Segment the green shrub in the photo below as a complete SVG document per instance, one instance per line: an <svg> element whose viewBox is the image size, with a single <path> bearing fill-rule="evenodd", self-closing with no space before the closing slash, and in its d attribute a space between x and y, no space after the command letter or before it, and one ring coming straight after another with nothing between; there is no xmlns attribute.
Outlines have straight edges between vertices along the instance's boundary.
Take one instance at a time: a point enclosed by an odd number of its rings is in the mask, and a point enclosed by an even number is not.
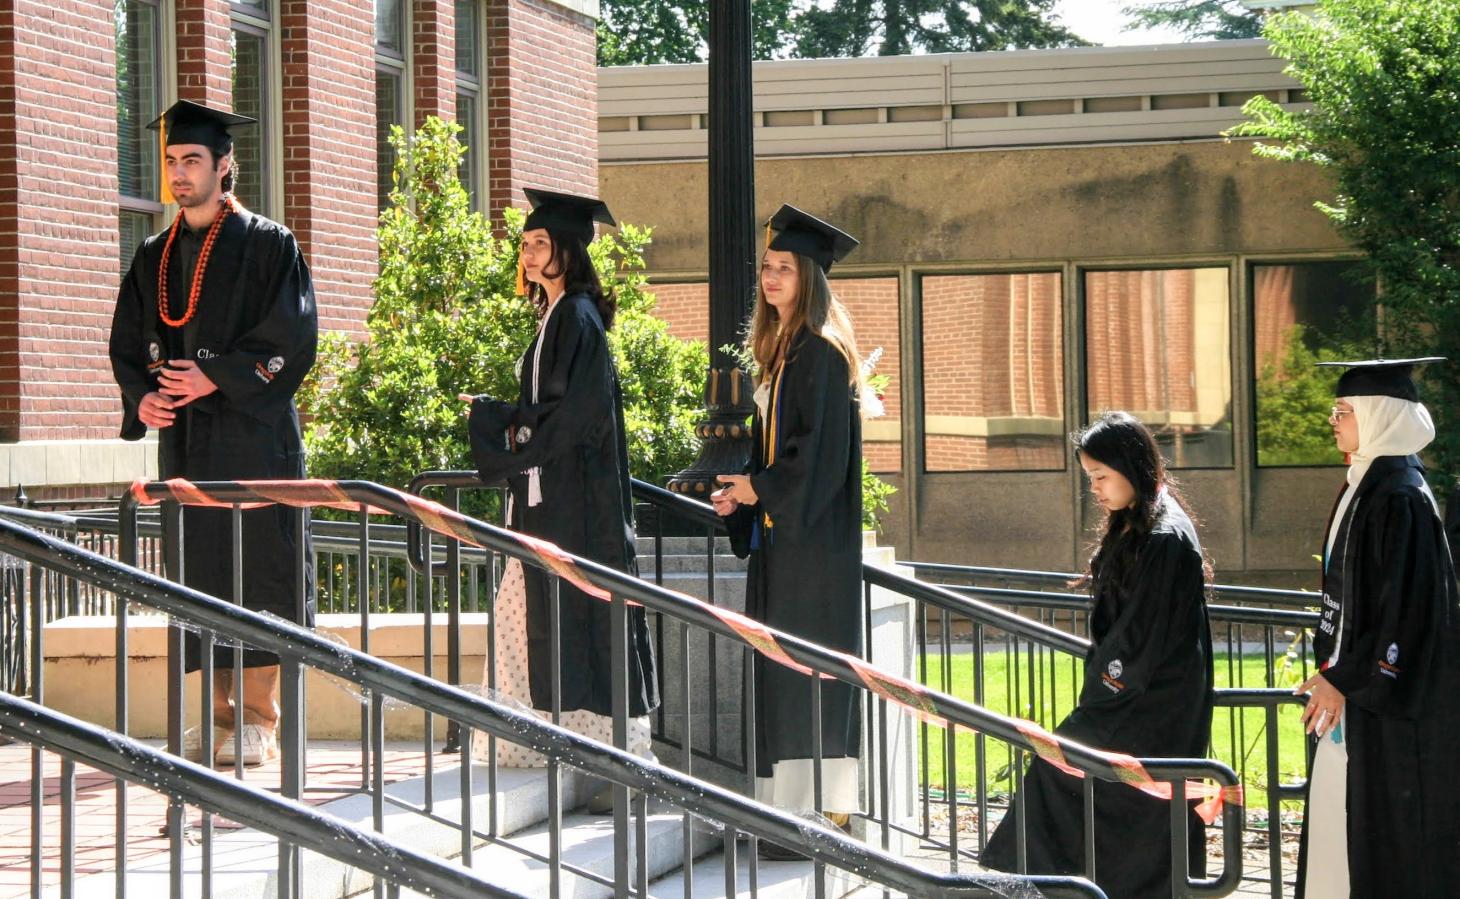
<svg viewBox="0 0 1460 899"><path fill-rule="evenodd" d="M482 215L474 211L457 175L462 149L456 137L459 126L430 117L410 139L397 127L391 136L397 155L389 208L382 214L379 232L380 268L363 342L335 332L323 336L316 370L301 392L301 407L311 416L305 437L313 477L364 479L400 487L422 470L471 468L463 405L457 394L487 394L511 400L519 393L515 365L535 334L536 313L515 291L517 255L524 215L520 210L504 210L504 234L498 238ZM698 415L707 357L704 344L679 341L652 314L654 299L643 276L642 248L649 242L650 231L625 224L616 236L602 236L590 248L603 283L616 291L620 312L609 340L617 358L624 394L631 469L635 477L658 481L692 462L695 446L690 422ZM485 509L480 498L468 508Z"/></svg>

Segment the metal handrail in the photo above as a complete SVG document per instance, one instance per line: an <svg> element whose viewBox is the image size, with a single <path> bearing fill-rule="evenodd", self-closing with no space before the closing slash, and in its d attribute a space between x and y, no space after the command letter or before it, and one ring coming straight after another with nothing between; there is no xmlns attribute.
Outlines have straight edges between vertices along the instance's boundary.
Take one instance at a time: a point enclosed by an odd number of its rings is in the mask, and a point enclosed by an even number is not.
<svg viewBox="0 0 1460 899"><path fill-rule="evenodd" d="M19 525L0 520L0 548L29 561L91 583L247 645L262 646L370 690L404 699L416 706L513 743L526 743L545 756L682 808L699 817L724 822L757 837L792 847L833 866L857 871L885 885L927 896L994 895L979 876L931 873L851 839L837 829L823 827L585 737L356 650L343 647L297 624L258 614ZM628 599L667 608L695 603L581 558L575 563L588 579ZM1199 760L1153 760L1149 770L1160 779L1208 778L1225 785L1236 782L1231 770ZM367 482L336 482L350 499L409 518L415 517L401 492ZM460 521L483 546L536 562L507 531L462 516ZM1053 895L1103 896L1099 890L1083 878L1027 875L1030 884ZM225 501L247 502L258 499L239 482L197 483L198 489ZM788 653L805 663L836 654L790 637L780 637ZM1072 761L1089 763L1092 750L1069 743ZM139 488L159 498L167 494L167 485L154 483ZM1092 772L1116 780L1112 769ZM849 667L843 667L846 678L854 677ZM725 626L726 637L737 636Z"/></svg>
<svg viewBox="0 0 1460 899"><path fill-rule="evenodd" d="M457 899L475 899L483 895L517 898L523 895L495 885L470 870L398 844L377 833L363 830L311 806L286 799L135 740L0 691L0 733L122 779L180 799L190 804L364 871L402 887Z"/></svg>
<svg viewBox="0 0 1460 899"><path fill-rule="evenodd" d="M1067 585L1084 577L1079 573L1016 569L929 562L906 562L907 566L915 570L954 575L1000 577L1015 580L1047 582ZM1213 584L1209 586L1214 596L1232 599L1246 599L1287 604L1311 604L1316 602L1317 595L1303 591L1230 584Z"/></svg>
<svg viewBox="0 0 1460 899"><path fill-rule="evenodd" d="M590 561L578 559L576 563L589 582L646 606L748 647L753 644L726 623L710 605ZM964 609L970 608L1010 631L1053 642L1069 651L1083 654L1087 641L1012 613L952 594L941 595L941 588L863 564L863 578L918 596L937 596ZM933 713L952 723L982 732L1030 753L1037 749L1010 718L948 695L927 690ZM1191 895L1223 895L1235 888L1241 877L1241 805L1227 802L1223 809L1223 872L1216 877L1187 882ZM843 655L790 634L766 628L790 658L822 675L829 675L860 689L867 686ZM1225 787L1240 783L1233 769L1213 759L1138 759L1154 779L1182 784L1188 779L1211 780ZM665 507L705 524L722 523L710 507L635 479L631 483L635 497ZM1123 779L1104 753L1062 737L1052 736L1070 766L1110 782ZM466 489L482 485L470 471L437 471L420 474L410 482L416 490L431 486ZM492 549L502 549L530 561L514 544L506 544L495 538L504 530L472 521L473 535ZM356 482L341 482L347 493ZM197 485L212 492L217 485ZM416 518L408 511L403 517Z"/></svg>

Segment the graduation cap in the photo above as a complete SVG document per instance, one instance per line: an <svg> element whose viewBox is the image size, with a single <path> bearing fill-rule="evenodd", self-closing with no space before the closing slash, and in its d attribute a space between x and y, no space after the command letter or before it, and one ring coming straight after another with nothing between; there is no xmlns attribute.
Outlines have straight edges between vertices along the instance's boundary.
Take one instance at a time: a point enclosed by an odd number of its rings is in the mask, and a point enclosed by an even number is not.
<svg viewBox="0 0 1460 899"><path fill-rule="evenodd" d="M1418 390L1412 378L1413 368L1417 365L1446 361L1445 357L1422 357L1413 359L1321 362L1315 364L1320 367L1338 367L1347 369L1338 380L1334 396L1388 396L1415 402L1419 401Z"/></svg>
<svg viewBox="0 0 1460 899"><path fill-rule="evenodd" d="M811 258L819 264L824 273L829 271L834 262L840 261L859 245L859 241L833 226L793 206L788 204L782 206L769 221L768 228L776 233L768 239L767 249L792 252Z"/></svg>
<svg viewBox="0 0 1460 899"><path fill-rule="evenodd" d="M594 222L601 222L610 226L617 226L606 204L599 199L530 188L523 191L533 208L524 224L524 230L547 229L582 238L586 244L594 238Z"/></svg>
<svg viewBox="0 0 1460 899"><path fill-rule="evenodd" d="M158 131L161 150L160 161L165 159L167 146L182 144L196 144L206 146L221 156L231 150L232 138L229 128L257 123L257 119L218 110L187 100L179 100L146 127ZM163 204L173 202L164 167L160 181Z"/></svg>

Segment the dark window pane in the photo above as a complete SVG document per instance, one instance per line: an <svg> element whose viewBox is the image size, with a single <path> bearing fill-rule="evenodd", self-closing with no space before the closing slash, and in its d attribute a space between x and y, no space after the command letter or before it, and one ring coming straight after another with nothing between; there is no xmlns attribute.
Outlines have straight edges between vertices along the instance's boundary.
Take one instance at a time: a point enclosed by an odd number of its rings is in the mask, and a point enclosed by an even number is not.
<svg viewBox="0 0 1460 899"><path fill-rule="evenodd" d="M235 30L232 34L233 46L233 112L259 119L260 124L232 129L237 176L234 192L245 207L264 215L269 215L264 166L267 126L265 111L265 41L262 36Z"/></svg>
<svg viewBox="0 0 1460 899"><path fill-rule="evenodd" d="M1334 262L1253 266L1252 275L1257 461L1259 466L1342 464L1326 420L1340 370L1314 367L1316 361L1372 358L1375 349L1374 286L1359 263Z"/></svg>
<svg viewBox="0 0 1460 899"><path fill-rule="evenodd" d="M1062 277L1057 273L932 276L922 278L922 299L925 471L1028 470L1062 470L1066 463L1063 361Z"/></svg>
<svg viewBox="0 0 1460 899"><path fill-rule="evenodd" d="M455 0L455 41L456 69L460 72L475 78L480 76L480 54L478 40L478 12L480 0Z"/></svg>
<svg viewBox="0 0 1460 899"><path fill-rule="evenodd" d="M1085 272L1085 296L1089 417L1110 410L1124 410L1143 420L1152 430L1172 467L1230 467L1233 463L1231 419L1231 391L1228 270L1224 268Z"/></svg>
<svg viewBox="0 0 1460 899"><path fill-rule="evenodd" d="M456 96L456 120L463 130L457 135L464 149L461 161L459 173L462 185L468 192L472 199L473 208L481 209L481 200L479 193L476 138L478 101L474 95L458 89Z"/></svg>
<svg viewBox="0 0 1460 899"><path fill-rule="evenodd" d="M156 201L159 194L158 140L155 133L145 128L159 113L159 93L158 12L156 7L136 0L118 0L114 12L116 36L118 156L119 188L123 195Z"/></svg>
<svg viewBox="0 0 1460 899"><path fill-rule="evenodd" d="M402 9L401 0L375 0L375 38L377 47L399 53L403 52L402 25Z"/></svg>
<svg viewBox="0 0 1460 899"><path fill-rule="evenodd" d="M137 249L145 239L151 235L153 228L153 216L145 213L122 210L119 216L119 248L120 270L124 276L131 264Z"/></svg>
<svg viewBox="0 0 1460 899"><path fill-rule="evenodd" d="M268 0L232 0L233 5L240 8L244 11L263 18L267 18L269 9L269 5Z"/></svg>
<svg viewBox="0 0 1460 899"><path fill-rule="evenodd" d="M392 183L395 153L389 142L391 125L401 125L400 77L391 71L377 70L376 80L377 128L377 164L379 209L384 210L388 204Z"/></svg>

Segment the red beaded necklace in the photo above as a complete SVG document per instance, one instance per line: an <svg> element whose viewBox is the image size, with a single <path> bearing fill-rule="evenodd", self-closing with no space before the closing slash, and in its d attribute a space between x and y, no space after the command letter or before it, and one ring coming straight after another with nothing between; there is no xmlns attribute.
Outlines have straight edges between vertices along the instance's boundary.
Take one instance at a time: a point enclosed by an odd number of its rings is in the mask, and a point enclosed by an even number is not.
<svg viewBox="0 0 1460 899"><path fill-rule="evenodd" d="M209 258L217 236L226 217L235 210L233 194L225 194L221 202L221 210L215 217L207 233L193 273L186 310L181 318L175 319L169 316L170 306L168 290L168 270L172 246L183 225L184 216L179 213L170 231L163 251L158 280L158 305L160 317L166 325L176 328L185 326L195 315L201 287Z"/></svg>

